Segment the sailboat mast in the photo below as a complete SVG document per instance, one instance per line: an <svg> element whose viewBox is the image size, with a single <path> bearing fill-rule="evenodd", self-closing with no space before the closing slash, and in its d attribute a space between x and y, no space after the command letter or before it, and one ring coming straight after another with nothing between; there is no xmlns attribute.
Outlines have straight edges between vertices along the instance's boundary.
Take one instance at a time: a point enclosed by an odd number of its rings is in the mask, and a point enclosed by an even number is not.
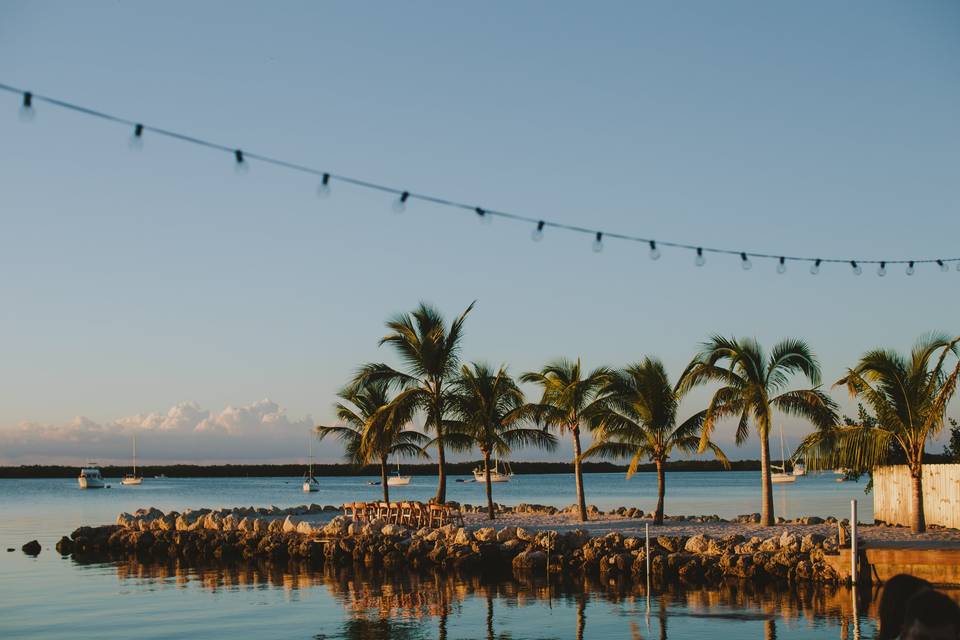
<svg viewBox="0 0 960 640"><path fill-rule="evenodd" d="M781 470L786 473L785 462L785 455L784 438L781 424L779 429L780 433L781 447Z"/></svg>
<svg viewBox="0 0 960 640"><path fill-rule="evenodd" d="M136 436L134 433L133 438L133 474L135 478L136 476Z"/></svg>

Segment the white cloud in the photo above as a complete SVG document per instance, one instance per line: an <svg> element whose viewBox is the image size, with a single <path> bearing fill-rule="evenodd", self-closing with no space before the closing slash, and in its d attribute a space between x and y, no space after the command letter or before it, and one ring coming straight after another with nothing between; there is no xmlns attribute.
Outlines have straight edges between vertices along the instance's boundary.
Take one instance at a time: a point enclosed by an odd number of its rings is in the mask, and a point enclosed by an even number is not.
<svg viewBox="0 0 960 640"><path fill-rule="evenodd" d="M128 462L130 455L132 436L137 435L139 460L144 464L170 462L291 462L303 458L313 420L309 415L293 419L274 401L265 399L239 407L228 406L218 413L202 408L195 402L181 402L162 412L142 413L101 423L80 416L60 425L35 422L23 422L12 428L0 429L0 464L56 463L79 464L89 457L103 463ZM315 447L317 458L336 461L341 454L334 446Z"/></svg>

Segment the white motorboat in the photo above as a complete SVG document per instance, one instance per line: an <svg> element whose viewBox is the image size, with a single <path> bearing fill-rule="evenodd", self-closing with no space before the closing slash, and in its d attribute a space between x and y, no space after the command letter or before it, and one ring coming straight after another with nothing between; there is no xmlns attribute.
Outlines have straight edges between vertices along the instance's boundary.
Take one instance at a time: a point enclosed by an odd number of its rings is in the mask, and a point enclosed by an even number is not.
<svg viewBox="0 0 960 640"><path fill-rule="evenodd" d="M78 481L80 489L86 489L105 488L105 483L100 470L95 463L90 462L80 470Z"/></svg>
<svg viewBox="0 0 960 640"><path fill-rule="evenodd" d="M805 464L799 462L795 462L793 466L793 470L792 472L794 476L806 476Z"/></svg>
<svg viewBox="0 0 960 640"><path fill-rule="evenodd" d="M129 486L132 485L138 485L142 484L143 478L138 476L136 470L136 437L134 433L133 440L133 474L126 474L121 480L121 484Z"/></svg>
<svg viewBox="0 0 960 640"><path fill-rule="evenodd" d="M490 482L494 483L499 482L509 482L513 475L510 465L505 461L502 472L499 467L499 461L495 461L494 468L490 470ZM486 482L486 475L482 467L478 467L473 470L474 478L476 482Z"/></svg>
<svg viewBox="0 0 960 640"><path fill-rule="evenodd" d="M304 492L315 492L319 491L319 481L314 477L313 472L312 443L313 436L311 435L309 442L309 454L308 473L303 477L302 490Z"/></svg>
<svg viewBox="0 0 960 640"><path fill-rule="evenodd" d="M397 469L392 475L388 476L387 481L387 486L402 486L409 485L411 480L411 476L405 476L401 475L400 466L398 462Z"/></svg>

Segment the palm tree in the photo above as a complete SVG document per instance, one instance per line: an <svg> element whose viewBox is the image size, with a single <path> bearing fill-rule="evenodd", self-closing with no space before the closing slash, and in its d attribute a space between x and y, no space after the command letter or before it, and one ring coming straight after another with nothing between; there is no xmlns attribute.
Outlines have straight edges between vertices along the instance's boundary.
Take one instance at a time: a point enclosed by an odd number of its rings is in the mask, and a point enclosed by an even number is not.
<svg viewBox="0 0 960 640"><path fill-rule="evenodd" d="M340 426L315 426L315 431L321 440L328 435L339 437L345 444L345 458L357 465L379 463L384 502L389 500L389 487L387 479L387 462L390 456L412 456L423 455L422 444L428 439L425 435L408 427L413 406L391 402L386 382L367 382L361 384L352 383L336 394L345 402L335 403L335 412Z"/></svg>
<svg viewBox="0 0 960 640"><path fill-rule="evenodd" d="M762 502L761 525L772 526L774 522L769 436L773 428L773 410L810 420L817 427L829 427L836 423L835 403L818 388L821 378L819 363L807 344L803 340L785 339L776 344L768 356L755 339L729 339L714 335L688 366L678 385L678 391L686 391L700 384L713 381L723 384L712 397L703 422L699 452L705 450L717 421L729 417L739 417L735 441L739 446L747 439L752 422L761 440ZM810 383L812 388L787 390L791 375L802 374Z"/></svg>
<svg viewBox="0 0 960 640"><path fill-rule="evenodd" d="M425 414L425 429L435 432L433 443L437 450L438 466L438 487L435 502L446 502L445 429L450 387L458 372L460 348L465 318L473 307L473 303L446 328L442 314L432 306L421 302L414 312L396 315L386 323L389 333L380 340L380 345L391 344L407 368L406 372L397 371L385 363L371 363L362 367L355 380L381 381L401 391L394 401L405 406L414 406Z"/></svg>
<svg viewBox="0 0 960 640"><path fill-rule="evenodd" d="M607 368L597 368L584 377L582 373L580 360L572 362L563 358L547 364L541 371L524 373L520 378L521 382L538 384L542 389L542 398L538 404L532 405L533 415L538 422L571 434L574 448L574 466L579 516L582 522L588 520L583 486L580 433L581 425L587 423L603 405L602 390L609 381L610 374Z"/></svg>
<svg viewBox="0 0 960 640"><path fill-rule="evenodd" d="M664 516L665 464L674 448L691 454L700 447L702 427L707 411L700 411L677 426L677 414L683 392L674 388L660 359L647 357L641 362L614 373L603 392L604 404L591 422L594 441L582 457L630 458L626 478L631 478L644 457L656 464L658 484L658 497L654 520L654 525L662 525ZM729 462L721 449L708 439L705 446L729 469Z"/></svg>
<svg viewBox="0 0 960 640"><path fill-rule="evenodd" d="M855 367L850 369L835 385L846 386L850 394L867 405L872 413L857 424L822 428L808 436L801 444L800 449L813 470L841 466L859 469L870 469L885 462L892 444L902 450L910 473L912 485L911 508L911 528L914 533L924 533L925 519L923 507L922 466L926 440L936 435L943 427L946 406L956 391L957 379L960 374L960 360L948 374L944 367L948 354L958 355L957 347L960 337L951 339L943 334L931 334L919 338L908 358L892 350L878 349L865 353Z"/></svg>
<svg viewBox="0 0 960 640"><path fill-rule="evenodd" d="M460 378L454 383L451 410L458 420L446 436L452 441L454 437L464 438L459 448L469 448L475 445L479 448L483 457L489 520L495 519L490 472L491 454L506 455L516 446L531 446L548 449L556 447L556 438L544 430L521 426L531 414L523 393L503 367L494 373L487 364L475 364L462 366Z"/></svg>

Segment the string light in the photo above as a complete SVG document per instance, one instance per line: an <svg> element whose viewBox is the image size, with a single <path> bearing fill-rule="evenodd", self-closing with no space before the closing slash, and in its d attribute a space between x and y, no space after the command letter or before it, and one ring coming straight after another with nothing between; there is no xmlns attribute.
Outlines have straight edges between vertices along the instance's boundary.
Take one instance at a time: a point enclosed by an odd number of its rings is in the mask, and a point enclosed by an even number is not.
<svg viewBox="0 0 960 640"><path fill-rule="evenodd" d="M317 193L318 197L322 198L326 198L330 196L331 191L330 184L330 173L324 173L320 184L317 189Z"/></svg>
<svg viewBox="0 0 960 640"><path fill-rule="evenodd" d="M531 235L532 240L538 242L543 239L543 231L545 224L544 220L539 220L536 227L532 232Z"/></svg>
<svg viewBox="0 0 960 640"><path fill-rule="evenodd" d="M143 148L143 133L144 129L143 125L139 123L135 125L133 133L129 140L129 145L131 149L140 150Z"/></svg>
<svg viewBox="0 0 960 640"><path fill-rule="evenodd" d="M657 246L656 241L650 239L649 243L649 255L652 260L656 261L661 257L661 253Z"/></svg>
<svg viewBox="0 0 960 640"><path fill-rule="evenodd" d="M602 238L604 233L597 231L595 235L595 239L592 246L594 252L600 253L603 249L603 242Z"/></svg>
<svg viewBox="0 0 960 640"><path fill-rule="evenodd" d="M143 142L143 134L147 132L234 155L236 172L243 173L248 170L250 159L292 171L313 175L322 178L317 190L318 197L329 197L332 174L304 165L270 156L252 153L179 132L148 126L138 122L55 98L39 95L0 82L0 90L20 96L21 101L19 113L22 120L29 121L35 117L35 103L40 101L90 117L133 127L129 146L139 149ZM817 275L823 262L836 263L848 262L856 274L862 273L861 264L878 264L878 273L885 272L888 264L907 264L906 273L912 276L918 263L936 263L944 273L950 270L949 263L954 263L960 272L960 257L949 258L898 260L852 260L848 258L815 258L803 256L788 256L764 252L748 252L676 242L658 241L629 234L613 233L613 237L625 241L647 243L651 260L658 260L661 256L660 246L696 252L695 265L704 266L706 251L732 256L740 255L742 269L749 270L752 266L751 259L777 260L777 273L785 273L786 261L811 262L810 274ZM417 198L432 204L461 210L474 211L481 222L490 223L494 216L537 225L531 232L534 241L542 239L545 225L573 233L593 234L595 238L593 245L596 251L602 250L602 232L578 225L546 221L511 212L489 210L444 198L418 193ZM395 195L394 210L404 211L410 192L361 179L338 175L337 179L357 187Z"/></svg>
<svg viewBox="0 0 960 640"><path fill-rule="evenodd" d="M29 92L23 92L22 103L19 112L20 119L25 122L29 122L33 120L35 116L35 110L33 106L33 93Z"/></svg>
<svg viewBox="0 0 960 640"><path fill-rule="evenodd" d="M879 266L877 270L877 275L883 278L886 274L886 263L885 261L881 261Z"/></svg>
<svg viewBox="0 0 960 640"><path fill-rule="evenodd" d="M393 212L398 213L403 213L406 209L406 203L409 197L409 192L405 191L392 203Z"/></svg>

